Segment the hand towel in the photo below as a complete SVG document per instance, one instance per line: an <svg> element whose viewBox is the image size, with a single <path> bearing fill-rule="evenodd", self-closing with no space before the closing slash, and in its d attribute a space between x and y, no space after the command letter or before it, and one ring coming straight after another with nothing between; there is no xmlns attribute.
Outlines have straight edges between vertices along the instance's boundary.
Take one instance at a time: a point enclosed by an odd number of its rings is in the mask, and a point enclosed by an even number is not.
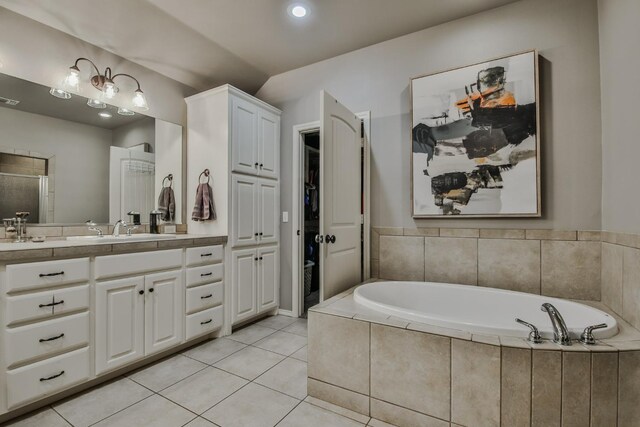
<svg viewBox="0 0 640 427"><path fill-rule="evenodd" d="M215 220L217 218L213 196L213 191L211 187L208 183L202 183L197 186L195 205L192 214L192 220L197 221Z"/></svg>
<svg viewBox="0 0 640 427"><path fill-rule="evenodd" d="M175 197L173 189L170 187L163 187L159 196L158 201L158 209L160 212L160 219L167 222L173 222L175 218Z"/></svg>

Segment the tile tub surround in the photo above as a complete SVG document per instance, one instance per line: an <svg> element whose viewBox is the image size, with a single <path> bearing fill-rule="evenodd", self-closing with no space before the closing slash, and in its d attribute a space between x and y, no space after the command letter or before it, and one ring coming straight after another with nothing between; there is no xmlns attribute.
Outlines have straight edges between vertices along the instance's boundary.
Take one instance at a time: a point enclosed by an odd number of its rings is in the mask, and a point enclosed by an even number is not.
<svg viewBox="0 0 640 427"><path fill-rule="evenodd" d="M312 308L309 313L308 392L310 396L398 426L543 426L634 426L639 416L640 390L637 380L640 376L640 332L599 302L588 303L615 316L619 320L620 334L591 347L575 342L569 347L563 347L548 341L537 345L518 338L480 335L408 321L371 310L354 302L353 293L355 287Z"/></svg>
<svg viewBox="0 0 640 427"><path fill-rule="evenodd" d="M515 229L442 228L408 228L374 227L371 232L371 265L372 277L390 280L417 280L485 286L545 295L585 300L601 300L601 247L602 233L598 231L574 231Z"/></svg>

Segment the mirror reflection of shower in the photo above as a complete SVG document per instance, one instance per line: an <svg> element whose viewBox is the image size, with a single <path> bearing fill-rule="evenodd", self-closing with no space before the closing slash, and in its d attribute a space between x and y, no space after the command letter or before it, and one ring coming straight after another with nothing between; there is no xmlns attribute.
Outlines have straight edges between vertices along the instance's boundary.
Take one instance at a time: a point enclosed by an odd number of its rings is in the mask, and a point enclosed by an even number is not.
<svg viewBox="0 0 640 427"><path fill-rule="evenodd" d="M48 172L48 159L27 155L0 152L0 219L14 218L17 212L30 212L30 221L43 223L47 221L47 215L53 216L53 210L49 211Z"/></svg>

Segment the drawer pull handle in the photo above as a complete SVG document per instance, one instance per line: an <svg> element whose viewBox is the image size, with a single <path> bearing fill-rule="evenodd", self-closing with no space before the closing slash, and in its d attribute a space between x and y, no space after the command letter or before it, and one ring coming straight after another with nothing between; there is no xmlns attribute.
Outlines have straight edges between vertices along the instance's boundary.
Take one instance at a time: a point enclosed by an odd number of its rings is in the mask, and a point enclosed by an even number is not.
<svg viewBox="0 0 640 427"><path fill-rule="evenodd" d="M201 296L201 299L207 299L212 297L213 295L211 294L207 294L209 295Z"/></svg>
<svg viewBox="0 0 640 427"><path fill-rule="evenodd" d="M203 273L202 272L201 277L211 276L212 274L212 272L207 272L209 273Z"/></svg>
<svg viewBox="0 0 640 427"><path fill-rule="evenodd" d="M55 276L64 275L64 271L60 271L60 272L44 274L44 273L39 274L39 277L50 277Z"/></svg>
<svg viewBox="0 0 640 427"><path fill-rule="evenodd" d="M54 302L46 304L39 304L39 308L48 307L50 307L62 304L64 303L64 300L61 300L57 302Z"/></svg>
<svg viewBox="0 0 640 427"><path fill-rule="evenodd" d="M203 257L208 257L214 255L211 253L204 253L199 256Z"/></svg>
<svg viewBox="0 0 640 427"><path fill-rule="evenodd" d="M201 322L199 323L202 325L204 325L212 322L212 319L209 319L209 320Z"/></svg>
<svg viewBox="0 0 640 427"><path fill-rule="evenodd" d="M42 382L51 380L59 377L66 373L65 372L64 370L58 374L45 378L40 378L41 383Z"/></svg>
<svg viewBox="0 0 640 427"><path fill-rule="evenodd" d="M45 342L53 341L64 337L65 335L66 334L62 333L60 335L53 337L45 339L39 339L39 341L40 343Z"/></svg>

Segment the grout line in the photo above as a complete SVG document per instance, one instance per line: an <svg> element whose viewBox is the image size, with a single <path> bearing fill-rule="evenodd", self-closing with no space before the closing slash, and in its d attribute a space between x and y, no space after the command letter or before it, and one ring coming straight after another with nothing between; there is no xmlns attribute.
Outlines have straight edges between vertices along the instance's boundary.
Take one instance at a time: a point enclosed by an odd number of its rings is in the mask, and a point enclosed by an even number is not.
<svg viewBox="0 0 640 427"><path fill-rule="evenodd" d="M71 426L73 427L73 424L68 420L53 407L53 405L49 405L49 408L52 410L66 422Z"/></svg>
<svg viewBox="0 0 640 427"><path fill-rule="evenodd" d="M124 411L129 408L148 399L152 397L157 393L153 392L154 393L150 395L139 401L119 410L108 416L100 420L90 424L90 426L96 425L97 424L107 419L112 417L117 414Z"/></svg>

